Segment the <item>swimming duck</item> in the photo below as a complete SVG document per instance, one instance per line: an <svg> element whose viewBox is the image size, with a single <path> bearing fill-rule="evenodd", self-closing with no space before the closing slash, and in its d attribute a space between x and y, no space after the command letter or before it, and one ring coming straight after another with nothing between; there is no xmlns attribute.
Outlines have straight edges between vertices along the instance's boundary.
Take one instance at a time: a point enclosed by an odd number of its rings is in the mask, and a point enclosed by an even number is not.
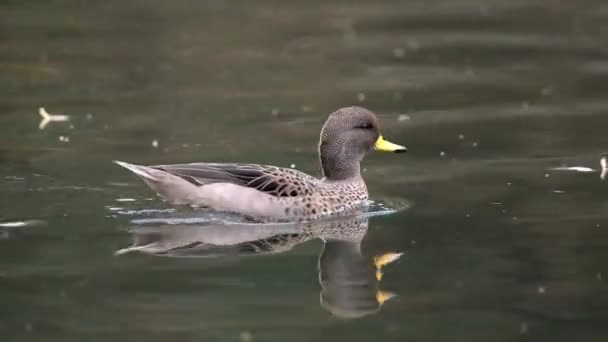
<svg viewBox="0 0 608 342"><path fill-rule="evenodd" d="M292 169L266 165L237 163L200 163L142 166L119 161L115 163L130 170L142 179L151 188L163 198L175 205L189 205L195 207L207 207L215 210L241 214L255 221L266 222L308 221L351 212L366 204L368 197L367 187L361 175L360 164L366 154L372 150L391 152L406 152L407 148L385 140L379 131L378 121L374 113L362 107L346 107L331 113L322 128L319 145L319 155L323 178L319 179L299 171Z"/></svg>

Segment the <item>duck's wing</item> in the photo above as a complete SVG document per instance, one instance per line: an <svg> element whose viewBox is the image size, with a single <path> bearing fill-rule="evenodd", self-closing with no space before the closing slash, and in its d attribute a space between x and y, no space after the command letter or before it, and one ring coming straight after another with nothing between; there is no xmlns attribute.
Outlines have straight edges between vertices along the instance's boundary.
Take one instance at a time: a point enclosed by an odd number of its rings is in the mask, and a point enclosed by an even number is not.
<svg viewBox="0 0 608 342"><path fill-rule="evenodd" d="M220 163L193 163L189 164L183 164L161 165L150 166L150 168L161 170L181 178L196 186L202 186L215 183L229 183L257 190L270 195L278 197L294 197L306 195L310 195L315 189L318 180L311 176L296 170L271 166L255 164Z"/></svg>

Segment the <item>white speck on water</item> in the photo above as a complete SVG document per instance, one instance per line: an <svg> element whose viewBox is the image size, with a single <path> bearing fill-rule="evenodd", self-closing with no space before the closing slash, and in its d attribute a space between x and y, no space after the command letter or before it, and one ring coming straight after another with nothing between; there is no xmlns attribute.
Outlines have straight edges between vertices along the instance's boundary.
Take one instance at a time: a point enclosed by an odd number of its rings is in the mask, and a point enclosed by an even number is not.
<svg viewBox="0 0 608 342"><path fill-rule="evenodd" d="M546 178L550 177L550 174L549 173L545 173L544 177L545 175L545 179Z"/></svg>
<svg viewBox="0 0 608 342"><path fill-rule="evenodd" d="M540 285L537 289L537 293L541 295L546 293L546 289L545 287L541 285L541 287Z"/></svg>
<svg viewBox="0 0 608 342"><path fill-rule="evenodd" d="M66 143L70 141L69 137L65 136L59 136L59 141Z"/></svg>
<svg viewBox="0 0 608 342"><path fill-rule="evenodd" d="M564 193L566 192L564 190L560 190L556 189L557 190L552 190L553 193L561 193L559 194Z"/></svg>
<svg viewBox="0 0 608 342"><path fill-rule="evenodd" d="M518 219L518 217L517 216L513 216L512 219L513 221L517 221Z"/></svg>
<svg viewBox="0 0 608 342"><path fill-rule="evenodd" d="M75 125L71 124L69 125L69 129L73 129L71 130L75 129Z"/></svg>
<svg viewBox="0 0 608 342"><path fill-rule="evenodd" d="M412 118L409 115L405 114L399 114L397 120L400 122L404 121L408 121Z"/></svg>
<svg viewBox="0 0 608 342"><path fill-rule="evenodd" d="M88 119L89 121L93 119L93 114L89 113L87 113L85 117L87 121Z"/></svg>
<svg viewBox="0 0 608 342"><path fill-rule="evenodd" d="M444 157L446 154L446 152L442 151L440 151L440 155L439 153L440 157Z"/></svg>
<svg viewBox="0 0 608 342"><path fill-rule="evenodd" d="M464 134L459 134L458 138L460 139L458 140L464 140L465 137Z"/></svg>
<svg viewBox="0 0 608 342"><path fill-rule="evenodd" d="M608 174L608 163L607 158L608 157L604 156L600 159L600 164L602 169L601 172L600 177L602 180L606 180L605 179Z"/></svg>
<svg viewBox="0 0 608 342"><path fill-rule="evenodd" d="M0 222L0 227L5 228L17 228L31 226L39 225L44 223L44 221L40 220L24 220L22 221L14 221Z"/></svg>
<svg viewBox="0 0 608 342"><path fill-rule="evenodd" d="M397 58L401 58L405 56L405 49L401 47L398 47L393 49L393 55Z"/></svg>
<svg viewBox="0 0 608 342"><path fill-rule="evenodd" d="M301 107L301 111L307 113L305 112L310 112L312 111L312 107L307 105L302 105Z"/></svg>
<svg viewBox="0 0 608 342"><path fill-rule="evenodd" d="M521 105L522 109L526 110L529 109L529 103L527 101L523 101Z"/></svg>
<svg viewBox="0 0 608 342"><path fill-rule="evenodd" d="M241 332L239 337L241 342L250 342L253 340L253 336L251 332L247 331L242 331L244 332Z"/></svg>
<svg viewBox="0 0 608 342"><path fill-rule="evenodd" d="M69 119L71 118L67 115L57 114L51 114L47 112L46 111L43 107L39 107L39 113L42 118L39 125L39 129L44 129L46 125L50 123L51 122L63 122L71 120Z"/></svg>
<svg viewBox="0 0 608 342"><path fill-rule="evenodd" d="M189 144L185 143L183 145L182 143L182 148L188 148L191 146Z"/></svg>
<svg viewBox="0 0 608 342"><path fill-rule="evenodd" d="M120 202L135 202L136 200L137 199L129 198L116 198L115 201Z"/></svg>
<svg viewBox="0 0 608 342"><path fill-rule="evenodd" d="M561 166L563 167L559 167L549 168L549 170L558 171L567 171L586 172L593 172L597 171L593 169L588 167L578 166Z"/></svg>
<svg viewBox="0 0 608 342"><path fill-rule="evenodd" d="M513 184L511 182L507 182L507 186L511 186Z"/></svg>
<svg viewBox="0 0 608 342"><path fill-rule="evenodd" d="M416 245L417 241L416 243L416 240L411 240L410 244L411 242L411 245Z"/></svg>
<svg viewBox="0 0 608 342"><path fill-rule="evenodd" d="M367 170L366 168L363 168L363 171L364 173L368 171Z"/></svg>
<svg viewBox="0 0 608 342"><path fill-rule="evenodd" d="M522 322L520 325L520 334L528 334L528 324L526 322Z"/></svg>
<svg viewBox="0 0 608 342"><path fill-rule="evenodd" d="M103 127L103 129L108 129L111 127L107 124L104 124Z"/></svg>
<svg viewBox="0 0 608 342"><path fill-rule="evenodd" d="M280 114L280 110L277 108L273 108L271 111L271 115L274 116L278 116Z"/></svg>
<svg viewBox="0 0 608 342"><path fill-rule="evenodd" d="M361 92L357 94L357 98L359 102L361 102L365 101L366 97L367 96L363 93Z"/></svg>
<svg viewBox="0 0 608 342"><path fill-rule="evenodd" d="M471 216L471 214L467 213L465 216L465 217L470 218Z"/></svg>
<svg viewBox="0 0 608 342"><path fill-rule="evenodd" d="M296 167L296 164L292 164L294 163L290 164L290 168L292 168L292 169Z"/></svg>
<svg viewBox="0 0 608 342"><path fill-rule="evenodd" d="M602 273L601 272L597 272L596 275L596 279L602 281L603 279Z"/></svg>
<svg viewBox="0 0 608 342"><path fill-rule="evenodd" d="M491 202L488 204L494 205L498 205L498 206L503 204L500 202Z"/></svg>
<svg viewBox="0 0 608 342"><path fill-rule="evenodd" d="M541 90L541 95L546 96L548 96L552 94L553 90L551 87L543 87Z"/></svg>
<svg viewBox="0 0 608 342"><path fill-rule="evenodd" d="M594 226L597 228L600 228L601 227L600 223L598 223Z"/></svg>
<svg viewBox="0 0 608 342"><path fill-rule="evenodd" d="M478 148L478 142L473 142L472 145L472 147L476 148L477 146Z"/></svg>
<svg viewBox="0 0 608 342"><path fill-rule="evenodd" d="M156 139L152 141L152 147L157 148L159 145L158 139L157 141Z"/></svg>
<svg viewBox="0 0 608 342"><path fill-rule="evenodd" d="M33 327L32 323L29 322L24 325L24 329L27 333L31 333L33 331Z"/></svg>

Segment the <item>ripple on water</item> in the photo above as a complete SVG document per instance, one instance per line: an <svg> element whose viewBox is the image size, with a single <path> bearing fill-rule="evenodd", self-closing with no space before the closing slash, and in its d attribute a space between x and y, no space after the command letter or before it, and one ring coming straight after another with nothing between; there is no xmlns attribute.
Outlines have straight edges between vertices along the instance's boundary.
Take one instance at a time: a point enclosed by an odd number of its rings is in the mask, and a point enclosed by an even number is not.
<svg viewBox="0 0 608 342"><path fill-rule="evenodd" d="M218 212L208 209L191 209L180 211L173 208L167 208L159 209L153 208L131 209L120 207L108 206L106 207L113 215L130 216L134 218L129 222L138 225L156 224L169 225L197 225L213 223L222 223L231 224L233 223L244 224L248 223L256 225L260 225L260 223L252 222L241 215L223 212ZM368 201L366 208L355 214L364 217L372 217L388 215L406 210L412 206L411 202L405 199L399 198L386 198L379 200Z"/></svg>

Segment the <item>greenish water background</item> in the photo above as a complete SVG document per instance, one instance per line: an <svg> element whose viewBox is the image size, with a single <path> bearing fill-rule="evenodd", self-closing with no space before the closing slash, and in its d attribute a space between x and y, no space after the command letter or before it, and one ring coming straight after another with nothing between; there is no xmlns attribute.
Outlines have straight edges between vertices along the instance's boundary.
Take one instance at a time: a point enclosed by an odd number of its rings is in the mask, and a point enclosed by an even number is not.
<svg viewBox="0 0 608 342"><path fill-rule="evenodd" d="M122 1L4 1L0 6L0 213L2 223L38 220L23 227L0 227L0 334L2 341L240 341L322 341L339 340L362 341L606 341L608 250L608 189L597 174L547 170L562 165L599 167L599 155L607 146L608 5L601 1L383 1L372 2ZM354 321L336 318L320 305L317 264L322 242L312 240L281 254L239 259L178 259L136 255L113 256L115 251L130 245L129 221L143 214L121 215L114 210L166 209L139 180L110 162L114 159L143 163L202 161L238 161L290 166L317 174L316 144L320 127L329 112L356 103L379 113L385 136L410 148L408 155L370 155L365 162L365 176L373 199L406 198L414 206L395 215L372 218L361 247L364 259L389 251L406 252L398 262L386 267L382 286L399 295L384 304L379 312ZM52 123L40 131L38 107L71 116L69 123Z"/></svg>

